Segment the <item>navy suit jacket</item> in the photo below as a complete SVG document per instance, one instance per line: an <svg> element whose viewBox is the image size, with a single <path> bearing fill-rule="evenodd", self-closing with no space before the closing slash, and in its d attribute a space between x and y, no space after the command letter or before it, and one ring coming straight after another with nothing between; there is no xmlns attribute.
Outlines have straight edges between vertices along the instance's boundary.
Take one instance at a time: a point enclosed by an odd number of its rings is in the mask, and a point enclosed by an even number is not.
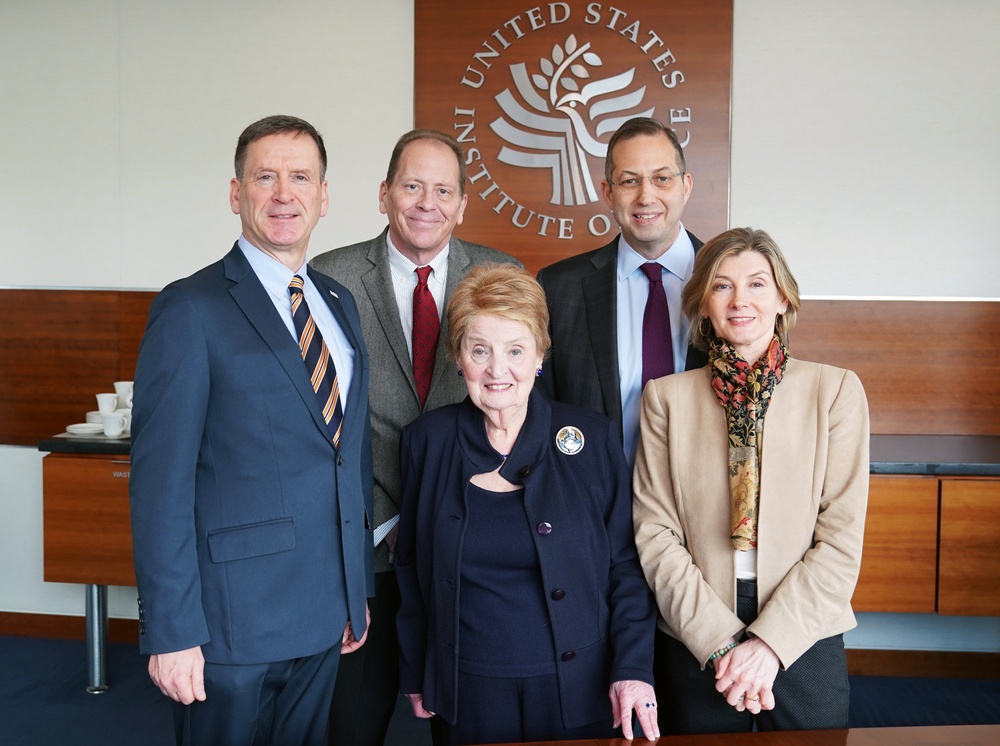
<svg viewBox="0 0 1000 746"><path fill-rule="evenodd" d="M356 307L349 291L321 274L309 272L354 349L354 366L339 449L331 442L297 345L237 244L222 260L165 288L153 303L139 355L135 379L130 490L136 574L140 608L140 648L143 653L168 653L200 645L207 661L219 663L259 663L308 656L339 644L348 617L359 639L365 628L365 602L373 591L371 515L371 445L367 395L369 367Z"/></svg>
<svg viewBox="0 0 1000 746"><path fill-rule="evenodd" d="M579 407L551 402L535 390L530 395L526 420L506 462L489 444L482 413L469 399L425 414L402 430L401 451L403 501L394 563L402 600L397 625L400 647L400 687L406 693L422 693L424 706L452 723L456 722L458 657L462 642L458 630L462 546L467 520L467 489L472 475L497 470L510 482L524 485L525 525L535 543L541 572L539 579L549 616L564 726L571 729L612 715L607 689L614 680L641 680L652 684L652 652L656 612L636 554L632 521L630 474L611 420ZM575 426L583 435L583 449L571 456L559 450L555 437L564 426ZM538 588L525 588L524 593L539 593ZM497 526L498 531L519 529ZM518 609L509 610L516 620Z"/></svg>
<svg viewBox="0 0 1000 746"><path fill-rule="evenodd" d="M617 423L619 438L623 438L623 419L618 360L616 274L619 237L598 249L564 259L541 270L537 277L545 291L550 314L551 352L538 385L545 395L556 400L580 405L609 416ZM702 367L708 363L706 353L689 345L686 364L688 370ZM688 232L696 252L703 243Z"/></svg>

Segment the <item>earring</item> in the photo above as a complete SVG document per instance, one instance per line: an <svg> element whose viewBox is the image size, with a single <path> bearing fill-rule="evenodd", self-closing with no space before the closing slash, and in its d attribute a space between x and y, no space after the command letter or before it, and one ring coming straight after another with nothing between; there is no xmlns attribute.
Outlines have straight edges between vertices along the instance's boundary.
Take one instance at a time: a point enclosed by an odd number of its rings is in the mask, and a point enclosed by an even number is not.
<svg viewBox="0 0 1000 746"><path fill-rule="evenodd" d="M541 376L543 371L542 367L539 367L536 372L536 376L539 377Z"/></svg>
<svg viewBox="0 0 1000 746"><path fill-rule="evenodd" d="M459 377L463 377L464 375L463 370L461 369L457 369L457 374Z"/></svg>

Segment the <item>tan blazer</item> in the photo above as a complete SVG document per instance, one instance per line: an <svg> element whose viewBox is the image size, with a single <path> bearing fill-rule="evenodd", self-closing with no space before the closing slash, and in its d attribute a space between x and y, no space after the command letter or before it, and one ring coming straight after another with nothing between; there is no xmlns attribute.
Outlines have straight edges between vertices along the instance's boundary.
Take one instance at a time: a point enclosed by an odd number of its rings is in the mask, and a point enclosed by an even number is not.
<svg viewBox="0 0 1000 746"><path fill-rule="evenodd" d="M867 401L860 381L852 371L790 359L766 415L762 448L760 512L758 527L757 577L759 614L747 631L772 646L785 669L817 641L857 626L850 604L860 567L869 478L869 423ZM633 517L640 560L660 610L659 628L683 642L702 664L731 636L738 636L744 627L736 615L735 573L730 532L727 428L723 409L710 386L708 367L651 381L642 393L641 432L635 468Z"/></svg>

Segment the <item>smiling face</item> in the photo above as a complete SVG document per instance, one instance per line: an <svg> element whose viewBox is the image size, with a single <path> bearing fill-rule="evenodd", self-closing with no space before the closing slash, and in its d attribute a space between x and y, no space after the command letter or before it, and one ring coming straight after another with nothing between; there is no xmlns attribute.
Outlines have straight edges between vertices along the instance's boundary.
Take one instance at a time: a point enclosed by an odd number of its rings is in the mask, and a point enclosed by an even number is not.
<svg viewBox="0 0 1000 746"><path fill-rule="evenodd" d="M427 138L408 143L402 154L392 183L382 182L379 195L380 211L389 218L389 232L393 245L405 256L419 266L425 265L446 246L456 225L461 224L467 199L461 190L459 168L455 153L443 143Z"/></svg>
<svg viewBox="0 0 1000 746"><path fill-rule="evenodd" d="M642 178L641 188L630 191L614 186L607 181L602 181L603 195L630 246L648 259L656 259L669 249L679 232L679 224L692 187L690 173L674 179L668 188L653 187L648 178ZM616 182L633 177L648 177L660 174L677 174L681 169L676 151L666 135L639 135L616 142L612 155L612 180Z"/></svg>
<svg viewBox="0 0 1000 746"><path fill-rule="evenodd" d="M747 250L722 259L703 306L702 315L709 318L717 336L728 341L746 362L755 363L766 351L774 334L776 317L787 310L788 301L778 290L770 263L766 257L756 251Z"/></svg>
<svg viewBox="0 0 1000 746"><path fill-rule="evenodd" d="M249 242L294 270L298 270L304 262L310 236L320 217L325 215L328 207L327 182L321 178L321 161L318 147L309 136L298 133L279 133L264 137L251 143L247 150L242 179L233 178L230 187L231 210L240 216L244 235Z"/></svg>
<svg viewBox="0 0 1000 746"><path fill-rule="evenodd" d="M463 372L471 401L495 421L521 418L527 410L527 401L543 357L528 326L521 322L490 315L475 316L469 323L461 344L458 365Z"/></svg>

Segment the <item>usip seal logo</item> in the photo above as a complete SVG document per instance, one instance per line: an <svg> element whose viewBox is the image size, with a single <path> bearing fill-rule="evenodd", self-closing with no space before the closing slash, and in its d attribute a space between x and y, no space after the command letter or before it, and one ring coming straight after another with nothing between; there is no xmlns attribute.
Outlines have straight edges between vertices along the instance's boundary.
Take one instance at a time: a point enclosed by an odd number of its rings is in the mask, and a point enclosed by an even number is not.
<svg viewBox="0 0 1000 746"><path fill-rule="evenodd" d="M478 196L495 215L510 222L515 228L545 237L571 239L582 233L603 237L613 226L600 189L608 140L623 122L638 116L654 117L673 127L684 146L690 138L691 109L681 105L684 79L678 60L661 34L625 9L593 3L556 2L525 10L500 24L477 46L473 46L462 74L453 112L453 128L467 155L470 200Z"/></svg>
<svg viewBox="0 0 1000 746"><path fill-rule="evenodd" d="M497 156L499 161L515 166L548 170L552 186L551 204L580 205L597 202L599 198L587 161L588 155L603 161L608 145L597 138L614 131L626 120L635 116L653 116L655 106L638 112L645 94L645 86L632 87L635 69L588 82L593 70L603 65L601 57L591 50L590 42L579 44L572 33L564 42L553 46L551 56L539 59L539 72L529 74L524 61L509 65L515 93L508 87L495 97L504 115L491 123L491 129L506 142Z"/></svg>

